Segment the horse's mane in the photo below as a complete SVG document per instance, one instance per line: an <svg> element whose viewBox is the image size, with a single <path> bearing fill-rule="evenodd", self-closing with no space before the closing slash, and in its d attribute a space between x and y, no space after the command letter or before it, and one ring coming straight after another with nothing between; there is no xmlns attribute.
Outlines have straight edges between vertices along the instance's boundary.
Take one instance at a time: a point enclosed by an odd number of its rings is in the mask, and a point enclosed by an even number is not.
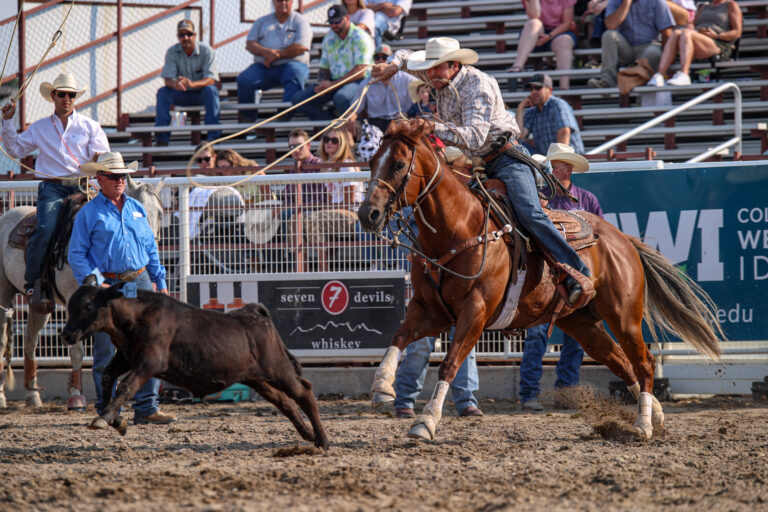
<svg viewBox="0 0 768 512"><path fill-rule="evenodd" d="M426 141L425 137L423 124L414 120L400 120L389 124L385 134L385 138L392 138L411 146L426 145Z"/></svg>

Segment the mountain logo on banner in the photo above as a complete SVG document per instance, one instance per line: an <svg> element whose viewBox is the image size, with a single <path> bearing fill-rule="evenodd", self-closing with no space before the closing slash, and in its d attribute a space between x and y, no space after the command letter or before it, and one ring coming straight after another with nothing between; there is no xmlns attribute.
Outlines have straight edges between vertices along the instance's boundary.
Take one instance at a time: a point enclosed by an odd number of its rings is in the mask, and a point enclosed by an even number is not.
<svg viewBox="0 0 768 512"><path fill-rule="evenodd" d="M317 324L307 329L298 326L289 334L293 335L297 332L306 333L314 331L319 329L325 331L332 328L346 327L349 331L353 333L360 330L365 330L365 331L381 335L381 331L367 327L364 323L358 324L354 326L350 326L350 322L338 323L333 321L329 321L324 324Z"/></svg>

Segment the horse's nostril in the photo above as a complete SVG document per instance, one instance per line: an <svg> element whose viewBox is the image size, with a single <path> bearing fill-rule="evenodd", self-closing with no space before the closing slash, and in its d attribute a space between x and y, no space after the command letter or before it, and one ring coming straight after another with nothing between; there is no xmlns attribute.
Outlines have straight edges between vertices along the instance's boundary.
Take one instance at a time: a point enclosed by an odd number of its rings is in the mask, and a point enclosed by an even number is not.
<svg viewBox="0 0 768 512"><path fill-rule="evenodd" d="M369 214L369 219L371 223L371 224L375 224L378 219L380 215L380 211L377 209L372 209L370 213Z"/></svg>

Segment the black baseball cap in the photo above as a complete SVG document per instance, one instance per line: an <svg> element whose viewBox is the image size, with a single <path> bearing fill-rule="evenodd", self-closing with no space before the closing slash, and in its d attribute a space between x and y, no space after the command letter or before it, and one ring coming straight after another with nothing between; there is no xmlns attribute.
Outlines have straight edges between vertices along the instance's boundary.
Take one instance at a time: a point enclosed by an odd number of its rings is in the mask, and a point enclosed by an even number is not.
<svg viewBox="0 0 768 512"><path fill-rule="evenodd" d="M551 89L553 88L553 83L550 77L543 73L538 73L533 75L526 85L526 87L535 86L540 86L547 87Z"/></svg>
<svg viewBox="0 0 768 512"><path fill-rule="evenodd" d="M344 17L348 15L348 10L344 5L338 4L330 7L327 12L328 16L328 23L336 24L340 22Z"/></svg>

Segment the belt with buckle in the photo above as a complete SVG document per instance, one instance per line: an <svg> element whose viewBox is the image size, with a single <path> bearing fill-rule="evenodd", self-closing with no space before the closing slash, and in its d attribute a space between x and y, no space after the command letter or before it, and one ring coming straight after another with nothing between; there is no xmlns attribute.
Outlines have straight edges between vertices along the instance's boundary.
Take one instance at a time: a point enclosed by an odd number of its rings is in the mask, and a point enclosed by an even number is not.
<svg viewBox="0 0 768 512"><path fill-rule="evenodd" d="M79 185L82 178L80 177L73 178L43 178L41 181L48 183L52 183L61 185L66 186L70 186L74 187Z"/></svg>
<svg viewBox="0 0 768 512"><path fill-rule="evenodd" d="M510 140L503 145L481 156L481 160L486 164L490 163L492 161L512 147L518 144L516 140Z"/></svg>
<svg viewBox="0 0 768 512"><path fill-rule="evenodd" d="M147 269L143 267L137 270L128 271L121 273L117 273L103 272L102 275L107 278L122 281L129 282L133 281Z"/></svg>

